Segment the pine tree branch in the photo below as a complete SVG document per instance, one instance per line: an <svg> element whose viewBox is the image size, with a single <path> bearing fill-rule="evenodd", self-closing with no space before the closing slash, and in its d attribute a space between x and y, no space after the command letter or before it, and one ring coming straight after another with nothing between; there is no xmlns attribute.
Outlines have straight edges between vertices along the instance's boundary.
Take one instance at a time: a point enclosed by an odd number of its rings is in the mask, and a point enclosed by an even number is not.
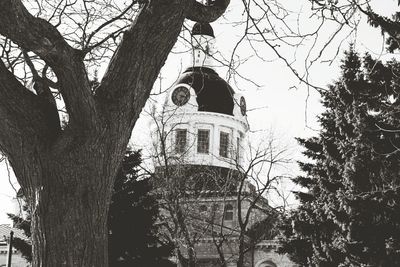
<svg viewBox="0 0 400 267"><path fill-rule="evenodd" d="M392 39L396 44L396 48L400 48L400 38L399 34L400 28L400 23L396 21L393 21L389 19L379 15L377 13L373 12L371 7L369 5L367 9L362 8L359 4L355 3L358 9L368 17L369 21L372 26L379 26L382 30L382 31L387 33Z"/></svg>

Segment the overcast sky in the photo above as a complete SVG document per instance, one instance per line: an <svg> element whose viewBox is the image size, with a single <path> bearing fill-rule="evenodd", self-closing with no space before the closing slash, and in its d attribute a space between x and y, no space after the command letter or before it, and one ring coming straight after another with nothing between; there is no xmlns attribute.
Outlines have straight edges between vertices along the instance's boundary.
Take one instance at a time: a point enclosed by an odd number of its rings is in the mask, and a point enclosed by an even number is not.
<svg viewBox="0 0 400 267"><path fill-rule="evenodd" d="M295 157L299 156L300 148L295 145L294 137L306 137L315 134L317 128L316 117L322 110L317 92L313 89L301 84L282 60L278 59L272 49L263 43L254 44L255 48L264 60L255 57L252 49L244 43L239 46L237 55L242 59L248 59L238 69L239 75L243 77L236 76L236 80L229 80L234 89L246 97L248 111L248 119L251 131L260 136L272 130L282 144L288 145L292 150ZM230 54L243 34L243 26L235 26L227 22L239 21L241 17L240 10L241 1L233 1L225 17L212 24L216 37L216 47L226 58L230 58ZM385 60L392 56L382 52L383 40L379 30L367 26L363 20L359 30L347 37L343 44L343 48L347 48L350 42L354 42L357 51L363 52L368 51L375 56ZM323 61L333 58L336 53L338 45L346 36L345 31L340 39L326 50L324 55L310 70L309 82L323 88L339 76L339 59L343 57L340 51L338 57L332 64ZM14 212L14 207L11 200L16 195L13 188L19 188L14 178L11 174L11 185L8 180L8 174L5 163L3 160L0 164L0 224L9 223L5 212ZM180 71L187 66L190 58L190 52L182 53L183 49L179 44L169 58L161 73L162 77L161 87L166 88L172 85L178 76ZM142 144L148 144L148 118L143 114L137 123L133 132L131 143L136 147L146 149ZM294 67L302 72L308 49L311 42L295 50L289 47L281 49L281 53L291 61L295 62ZM315 27L317 22L309 18L308 5L301 6L300 3L287 4L292 11L304 10L300 26L304 32ZM380 1L380 6L374 6L378 11L387 13L396 9L395 1ZM328 27L321 34L320 38L325 41L334 29ZM217 69L221 77L228 77L226 68L222 67ZM288 23L296 23L297 15L288 19ZM250 80L259 85L259 88L245 79ZM316 48L313 52L314 57L319 50ZM295 174L298 169L294 168L290 171ZM154 88L160 88L158 81ZM324 44L321 40L320 47Z"/></svg>

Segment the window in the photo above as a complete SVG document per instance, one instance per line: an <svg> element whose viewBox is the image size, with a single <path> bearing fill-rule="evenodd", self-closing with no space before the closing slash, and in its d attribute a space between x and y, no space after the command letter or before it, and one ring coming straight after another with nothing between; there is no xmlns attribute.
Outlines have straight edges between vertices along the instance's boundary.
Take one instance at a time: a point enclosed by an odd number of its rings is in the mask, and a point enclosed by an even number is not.
<svg viewBox="0 0 400 267"><path fill-rule="evenodd" d="M184 153L186 148L187 138L187 130L185 129L177 129L175 132L175 152L178 153Z"/></svg>
<svg viewBox="0 0 400 267"><path fill-rule="evenodd" d="M199 153L203 153L208 154L209 152L209 130L199 129L198 131L198 135L197 152Z"/></svg>
<svg viewBox="0 0 400 267"><path fill-rule="evenodd" d="M224 218L222 219L227 220L231 220L229 221L233 220L233 206L231 204L227 204L226 206L225 204L224 213Z"/></svg>
<svg viewBox="0 0 400 267"><path fill-rule="evenodd" d="M278 266L271 261L267 260L268 261L265 261L261 263L256 265L256 266L261 267L274 267Z"/></svg>
<svg viewBox="0 0 400 267"><path fill-rule="evenodd" d="M205 205L201 205L199 208L200 213L207 212L207 206Z"/></svg>
<svg viewBox="0 0 400 267"><path fill-rule="evenodd" d="M236 159L239 163L241 161L242 155L241 156L242 151L241 144L243 139L243 135L240 131L239 133L239 137L237 137L236 152Z"/></svg>
<svg viewBox="0 0 400 267"><path fill-rule="evenodd" d="M219 207L219 205L215 203L212 205L211 211L212 209L213 214L214 214L218 211Z"/></svg>
<svg viewBox="0 0 400 267"><path fill-rule="evenodd" d="M220 132L220 144L219 155L223 157L228 157L229 139L229 133L224 132Z"/></svg>

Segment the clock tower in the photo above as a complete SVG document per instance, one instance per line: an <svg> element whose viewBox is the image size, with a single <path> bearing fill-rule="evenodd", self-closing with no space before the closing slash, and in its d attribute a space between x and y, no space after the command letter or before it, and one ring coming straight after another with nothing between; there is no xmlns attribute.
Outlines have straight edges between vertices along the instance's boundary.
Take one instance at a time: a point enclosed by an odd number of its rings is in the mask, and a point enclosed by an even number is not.
<svg viewBox="0 0 400 267"><path fill-rule="evenodd" d="M156 171L154 179L160 200L161 213L169 240L173 240L178 252L174 257L179 267L181 261L196 260L196 266L205 267L220 266L221 252L224 256L227 267L237 266L239 251L239 234L269 216L265 211L271 210L266 199L257 194L256 187L248 181L243 168L244 142L249 126L247 120L245 97L234 90L215 70L216 64L214 57L214 31L209 23L195 23L191 33L193 47L190 63L173 86L168 90L162 113L155 123L156 156L155 161ZM264 241L250 250L241 251L246 267L293 266L287 261L282 261L279 255L271 250L271 243ZM243 218L249 210L247 226L243 230ZM220 242L218 250L215 242Z"/></svg>
<svg viewBox="0 0 400 267"><path fill-rule="evenodd" d="M163 116L168 118L164 131L169 133L165 141L166 153L173 158L179 159L180 164L213 166L237 170L238 166L243 160L243 143L248 127L246 115L246 105L245 98L240 94L236 93L233 89L214 69L215 64L214 55L214 31L209 23L195 23L191 32L193 48L189 67L183 72L175 84L169 91L165 104Z"/></svg>
<svg viewBox="0 0 400 267"><path fill-rule="evenodd" d="M161 117L157 121L155 154L160 156L155 158L156 175L161 196L171 191L176 194L182 206L169 205L170 199L161 201L167 205L167 216L174 217L177 209L191 210L184 217L190 221L186 229L202 229L194 235L203 236L195 245L194 250L198 259L198 267L213 266L212 262L218 261L218 255L214 245L207 242L213 235L210 231L210 222L206 223L205 218L213 217L211 225L218 227L223 226L224 231L238 228L237 215L237 205L235 195L236 190L243 176L240 167L243 163L244 149L244 140L249 127L247 121L245 98L234 90L215 70L214 47L214 31L209 23L195 23L191 33L192 51L190 63L173 86L168 90ZM233 259L238 254L234 239L223 246L226 247L226 256ZM189 255L189 250L184 249L188 244L180 248ZM195 216L202 219L194 219Z"/></svg>

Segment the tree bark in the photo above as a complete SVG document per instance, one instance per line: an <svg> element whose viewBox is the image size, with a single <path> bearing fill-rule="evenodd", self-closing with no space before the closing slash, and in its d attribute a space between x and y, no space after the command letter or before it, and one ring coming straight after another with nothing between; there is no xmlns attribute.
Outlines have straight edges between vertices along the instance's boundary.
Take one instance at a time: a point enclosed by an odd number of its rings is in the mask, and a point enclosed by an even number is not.
<svg viewBox="0 0 400 267"><path fill-rule="evenodd" d="M30 160L26 158L21 161L12 163L18 177L24 178L30 181L23 187L24 193L27 197L32 214L33 266L107 266L107 220L108 206L110 201L113 179L118 168L118 161L111 159L115 155L110 148L125 146L126 140L122 140L118 145L105 141L109 134L105 134L97 141L98 135L92 140L84 139L87 143L82 143L83 139L75 138L68 147L68 151L55 149L39 152L36 158ZM24 162L24 166L20 166L20 162Z"/></svg>
<svg viewBox="0 0 400 267"><path fill-rule="evenodd" d="M238 248L239 253L238 254L237 267L243 267L244 262L244 258L245 254L244 255L245 248L245 244L244 235L242 232L239 237L239 241Z"/></svg>
<svg viewBox="0 0 400 267"><path fill-rule="evenodd" d="M32 217L32 224L33 262L33 266L106 266L108 261L107 238L108 238L106 225L107 219L107 210L103 207L107 207L108 197L101 194L102 190L95 193L91 190L90 194L84 187L90 187L95 188L100 186L93 183L89 183L84 186L80 185L79 188L74 188L77 182L69 178L71 184L62 185L58 185L58 190L37 189L35 197L39 204L34 207L35 211Z"/></svg>

